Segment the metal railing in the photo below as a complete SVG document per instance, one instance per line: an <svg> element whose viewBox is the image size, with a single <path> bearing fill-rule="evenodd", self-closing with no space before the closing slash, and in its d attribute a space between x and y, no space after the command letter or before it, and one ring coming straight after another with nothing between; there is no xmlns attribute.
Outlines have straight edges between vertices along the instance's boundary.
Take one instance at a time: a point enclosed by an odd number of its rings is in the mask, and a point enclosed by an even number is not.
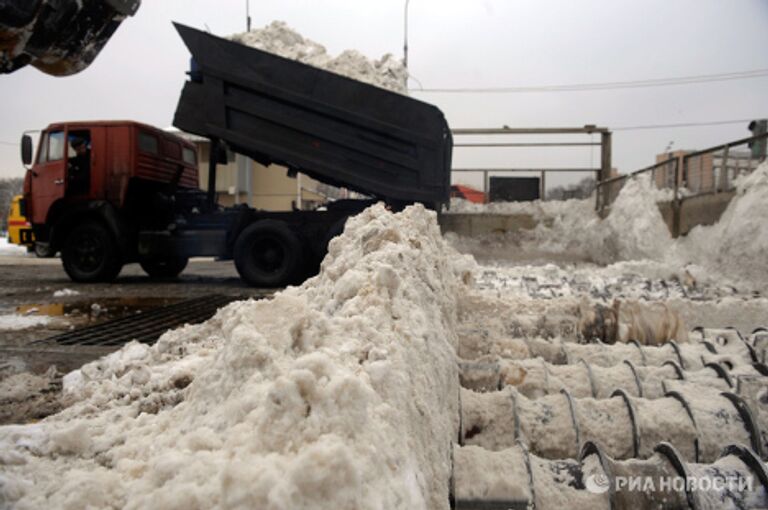
<svg viewBox="0 0 768 510"><path fill-rule="evenodd" d="M766 158L765 154L750 149L749 145L768 139L768 133L738 140L702 150L684 154L671 154L669 158L656 164L631 173L601 180L597 183L596 194L596 209L601 212L609 208L616 199L621 189L628 180L642 174L651 173L651 181L657 188L671 190L670 199L678 202L684 198L695 196L734 191L736 177L754 171Z"/></svg>
<svg viewBox="0 0 768 510"><path fill-rule="evenodd" d="M472 136L501 135L585 135L600 134L600 142L579 142L575 141L547 142L462 142L453 143L455 148L480 148L563 147L585 147L596 146L600 147L600 167L596 168L453 168L451 173L482 173L483 189L487 202L489 199L491 174L530 173L539 174L540 198L545 200L546 192L546 177L548 173L557 172L573 173L578 172L588 173L595 176L595 181L599 181L610 175L611 165L611 132L606 128L593 125L586 125L582 127L546 128L509 128L453 129L452 133L454 137Z"/></svg>

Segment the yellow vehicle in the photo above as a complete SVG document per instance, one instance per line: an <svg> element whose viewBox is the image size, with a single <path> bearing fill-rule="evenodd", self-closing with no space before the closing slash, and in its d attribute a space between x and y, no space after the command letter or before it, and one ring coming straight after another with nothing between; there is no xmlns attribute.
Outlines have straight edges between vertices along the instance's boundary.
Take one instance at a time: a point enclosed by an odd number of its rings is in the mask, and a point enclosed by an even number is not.
<svg viewBox="0 0 768 510"><path fill-rule="evenodd" d="M8 219L8 239L9 243L27 246L30 252L34 247L34 236L31 229L31 225L24 216L21 210L22 195L17 195L12 198Z"/></svg>
<svg viewBox="0 0 768 510"><path fill-rule="evenodd" d="M16 195L12 199L8 217L8 243L26 246L28 252L34 252L38 257L45 258L53 257L55 253L51 251L46 243L41 244L35 242L34 233L30 223L24 215L22 211L22 207L23 195Z"/></svg>

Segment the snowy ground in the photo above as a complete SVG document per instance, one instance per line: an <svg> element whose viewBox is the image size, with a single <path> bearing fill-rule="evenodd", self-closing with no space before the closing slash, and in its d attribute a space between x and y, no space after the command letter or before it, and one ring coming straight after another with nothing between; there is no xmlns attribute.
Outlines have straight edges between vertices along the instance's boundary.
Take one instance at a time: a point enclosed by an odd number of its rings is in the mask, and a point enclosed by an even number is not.
<svg viewBox="0 0 768 510"><path fill-rule="evenodd" d="M459 415L487 428L470 439L488 450L509 439L510 423L506 418L492 430L494 401L509 406L509 393L476 398L461 390L466 407L459 406L458 357L521 360L542 355L547 363L562 363L561 352L582 360L595 345L582 346L585 318L621 304L615 317L624 333L644 324L643 303L663 314L650 317L670 335L698 353L686 359L701 371L708 360L727 362L734 375L752 370L741 353L724 352L713 357L686 335L693 326L736 326L746 332L766 322L764 259L751 258L739 268L721 268L711 262L727 253L753 254L766 228L739 234L738 228L756 226L739 218L748 203L758 210L765 182L756 178L724 214L725 225L709 227L709 233L732 242L725 248L714 239L698 238L710 250L691 263L680 258L697 238L677 242L663 236L653 213L630 221L627 207L644 201L642 181L613 208L617 216L564 236L563 232L578 225L579 207L549 205L561 211L530 239L517 240L517 250L561 251L556 264L542 257L532 265L502 258L479 265L470 257L457 254L439 233L435 216L419 206L394 215L377 205L349 222L343 235L333 241L320 275L269 300L234 302L206 323L169 332L152 348L135 343L64 376L63 397L47 398L59 394L57 374L14 373L0 388L6 400L16 398L43 411L63 410L35 424L0 427L0 497L21 507L67 506L71 507L284 508L447 508L453 444L459 432ZM566 406L555 394L544 400L518 400L531 414L520 417L521 425L535 431L525 438L538 455L575 456ZM628 456L631 435L620 399L591 402L579 400L586 430L609 441L611 456ZM743 439L745 428L732 420L733 435L711 434L706 458L713 461L728 437ZM661 366L675 352L657 347L640 358ZM477 488L488 482L486 465L462 477ZM532 365L508 366L504 381L517 383ZM612 363L605 352L593 359L620 365L624 356L638 355L635 347L625 346ZM749 395L759 422L768 424L758 391ZM540 501L555 501L572 487L538 491ZM649 400L636 403L643 409L666 409L670 402ZM582 362L557 371L565 382L573 371L584 373ZM539 438L549 405L558 417ZM617 375L600 392L607 397L613 384L628 383ZM60 299L80 299L60 285ZM567 261L571 249L588 257ZM624 415L612 429L604 419ZM685 414L676 414L686 439ZM588 395L584 380L572 389ZM452 237L449 242L460 248L465 240ZM659 430L658 420L644 416ZM716 426L704 421L702 431Z"/></svg>
<svg viewBox="0 0 768 510"><path fill-rule="evenodd" d="M27 252L26 247L8 243L8 238L4 236L0 236L0 257L23 256L27 256Z"/></svg>
<svg viewBox="0 0 768 510"><path fill-rule="evenodd" d="M208 322L167 332L153 347L134 342L63 375L53 368L31 374L23 359L0 358L0 405L21 423L0 427L0 508L291 508L448 509L450 495L489 500L509 498L535 508L609 508L609 496L584 490L585 476L606 475L595 454L577 460L584 438L596 439L614 459L630 459L624 468L657 468L666 461L651 456L658 441L669 441L691 462L694 436L701 440L704 461L714 461L728 441L768 443L758 430L753 436L728 399L716 392L731 377L753 376L754 386L742 393L760 424L768 431L768 394L742 341L727 342L730 332L688 335L690 328L735 326L745 332L768 323L768 266L768 164L740 183L738 195L717 225L696 229L685 239L672 240L654 204L660 195L642 178L627 183L604 221L594 214L591 200L494 206L496 212L533 214L539 227L512 237L469 239L440 235L435 214L417 205L394 215L378 204L348 222L343 234L332 241L319 275L267 299L238 301L222 309ZM53 261L25 261L18 251L0 243L0 253L9 253L3 298L6 345L49 324L24 324L46 318L19 312L18 304L44 293L47 300L89 300L108 294L158 295L158 289L130 269L115 285L70 287ZM277 23L236 40L400 92L406 79L402 64L389 56L373 62L351 51L332 59L322 47ZM716 494L704 508L748 508L767 505L765 490L750 495ZM473 363L494 382L481 395L459 386L466 366ZM629 406L612 389L631 387L645 442L637 444ZM664 396L663 382L688 393L699 422L693 425L682 404ZM617 344L589 343L591 328L614 321ZM216 279L215 288L239 293L243 285L233 277ZM734 472L748 467L731 454L719 464ZM184 281L163 289L176 295L190 292ZM572 389L578 399L567 399L560 389ZM641 375L649 382L642 397ZM640 339L643 346L621 342Z"/></svg>

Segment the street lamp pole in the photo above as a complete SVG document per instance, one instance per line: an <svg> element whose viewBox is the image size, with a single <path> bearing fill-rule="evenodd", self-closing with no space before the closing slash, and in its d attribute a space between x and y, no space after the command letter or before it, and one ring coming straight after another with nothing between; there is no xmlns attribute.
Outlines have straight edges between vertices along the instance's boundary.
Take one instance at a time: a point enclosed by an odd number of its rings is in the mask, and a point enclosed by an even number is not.
<svg viewBox="0 0 768 510"><path fill-rule="evenodd" d="M408 15L409 1L411 0L406 0L405 3L404 29L404 56L403 60L404 66L407 71L408 65Z"/></svg>

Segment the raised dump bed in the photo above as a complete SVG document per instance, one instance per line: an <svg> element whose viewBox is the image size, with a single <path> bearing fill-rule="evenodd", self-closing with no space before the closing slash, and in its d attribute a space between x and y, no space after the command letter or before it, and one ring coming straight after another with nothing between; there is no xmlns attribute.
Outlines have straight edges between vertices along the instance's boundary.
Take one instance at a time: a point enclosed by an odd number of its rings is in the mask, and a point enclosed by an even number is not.
<svg viewBox="0 0 768 510"><path fill-rule="evenodd" d="M175 115L174 125L180 129L215 140L223 140L232 149L262 163L277 163L326 183L347 188L395 203L420 202L436 206L447 201L449 196L452 140L448 125L441 111L434 106L387 90L205 33L176 23L177 29L192 54L193 62L192 79L185 84Z"/></svg>

